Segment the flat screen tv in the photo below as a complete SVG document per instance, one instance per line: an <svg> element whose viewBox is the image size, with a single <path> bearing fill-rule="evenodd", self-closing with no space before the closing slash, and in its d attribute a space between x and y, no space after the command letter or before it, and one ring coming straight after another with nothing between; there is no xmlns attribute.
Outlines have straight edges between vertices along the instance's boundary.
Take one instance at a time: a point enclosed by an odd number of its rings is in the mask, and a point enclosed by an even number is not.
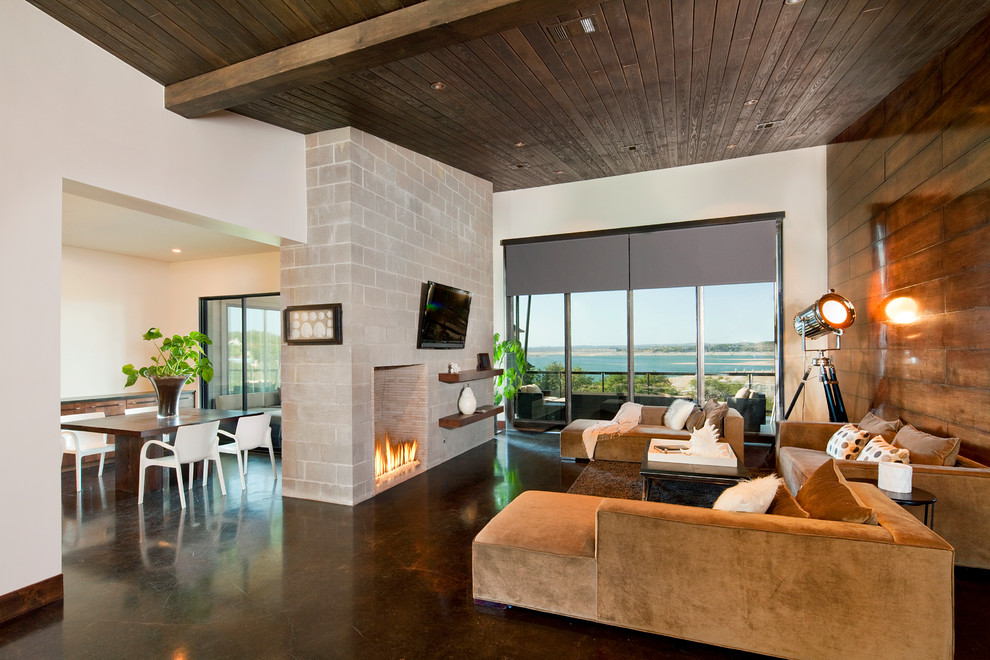
<svg viewBox="0 0 990 660"><path fill-rule="evenodd" d="M455 349L464 348L471 300L471 294L467 291L430 281L424 284L417 348L446 349Z"/></svg>

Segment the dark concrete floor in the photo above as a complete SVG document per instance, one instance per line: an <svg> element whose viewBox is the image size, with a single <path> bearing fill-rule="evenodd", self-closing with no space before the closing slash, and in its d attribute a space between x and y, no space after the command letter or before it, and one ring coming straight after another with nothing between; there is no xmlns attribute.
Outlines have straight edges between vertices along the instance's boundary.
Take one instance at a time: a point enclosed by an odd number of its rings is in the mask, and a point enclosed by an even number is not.
<svg viewBox="0 0 990 660"><path fill-rule="evenodd" d="M207 490L195 485L188 510L181 511L176 491L147 496L142 512L133 499L115 501L112 471L101 480L87 470L82 494L76 497L72 472L63 474L63 539L64 601L0 626L0 658L231 658L743 658L747 654L520 609L496 610L474 606L471 589L471 539L494 514L524 489L566 490L584 466L559 460L557 436L511 432L395 487L368 502L352 507L281 498L280 482L273 482L266 456L252 456L247 492L240 494L234 461L225 462L229 495L222 497L214 481ZM957 658L990 657L990 632L983 623L990 599L990 571L960 571L957 577Z"/></svg>

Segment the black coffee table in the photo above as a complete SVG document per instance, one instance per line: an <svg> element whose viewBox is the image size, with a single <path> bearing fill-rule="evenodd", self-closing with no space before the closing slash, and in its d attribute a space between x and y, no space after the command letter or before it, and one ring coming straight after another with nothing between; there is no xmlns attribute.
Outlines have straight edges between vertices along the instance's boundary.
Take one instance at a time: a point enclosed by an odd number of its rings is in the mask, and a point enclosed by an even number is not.
<svg viewBox="0 0 990 660"><path fill-rule="evenodd" d="M649 460L649 450L650 442L646 442L641 467L641 474L644 478L643 499L646 500L653 482L668 481L681 481L731 486L737 484L740 480L749 479L750 475L744 464L736 457L736 466L722 466L687 463L662 462Z"/></svg>

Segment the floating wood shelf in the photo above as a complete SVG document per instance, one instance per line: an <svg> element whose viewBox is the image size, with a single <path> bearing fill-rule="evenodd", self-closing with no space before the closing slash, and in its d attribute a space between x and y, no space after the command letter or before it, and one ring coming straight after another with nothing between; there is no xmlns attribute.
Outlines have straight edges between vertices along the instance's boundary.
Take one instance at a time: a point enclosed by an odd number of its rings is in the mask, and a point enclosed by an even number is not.
<svg viewBox="0 0 990 660"><path fill-rule="evenodd" d="M459 428L499 414L504 410L504 406L481 406L473 413L469 415L457 414L445 417L439 419L439 426L443 428Z"/></svg>
<svg viewBox="0 0 990 660"><path fill-rule="evenodd" d="M442 373L438 374L439 381L446 383L457 383L495 377L504 374L503 369L493 369L491 370L463 370L458 373Z"/></svg>

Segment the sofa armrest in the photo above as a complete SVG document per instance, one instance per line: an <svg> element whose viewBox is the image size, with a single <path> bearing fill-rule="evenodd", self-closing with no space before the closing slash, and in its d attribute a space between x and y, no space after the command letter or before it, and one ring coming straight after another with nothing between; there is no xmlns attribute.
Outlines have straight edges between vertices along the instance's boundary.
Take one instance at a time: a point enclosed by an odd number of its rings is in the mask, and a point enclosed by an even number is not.
<svg viewBox="0 0 990 660"><path fill-rule="evenodd" d="M829 439L844 424L829 422L815 422L791 420L781 420L779 424L777 434L777 447L791 446L825 451Z"/></svg>
<svg viewBox="0 0 990 660"><path fill-rule="evenodd" d="M737 456L740 460L744 460L744 420L741 414L737 410L730 408L723 419L721 433L721 439L730 445Z"/></svg>
<svg viewBox="0 0 990 660"><path fill-rule="evenodd" d="M597 510L598 612L600 621L660 634L783 657L854 657L893 658L913 657L952 658L953 651L953 549L916 520L897 521L913 530L911 543L898 543L884 527L720 511L647 502L605 499ZM898 629L905 637L879 635L869 626L849 626L838 634L821 621L840 621L851 612L861 612L867 603L871 612L898 612ZM905 608L902 604L916 601L918 593L925 593L925 608Z"/></svg>

